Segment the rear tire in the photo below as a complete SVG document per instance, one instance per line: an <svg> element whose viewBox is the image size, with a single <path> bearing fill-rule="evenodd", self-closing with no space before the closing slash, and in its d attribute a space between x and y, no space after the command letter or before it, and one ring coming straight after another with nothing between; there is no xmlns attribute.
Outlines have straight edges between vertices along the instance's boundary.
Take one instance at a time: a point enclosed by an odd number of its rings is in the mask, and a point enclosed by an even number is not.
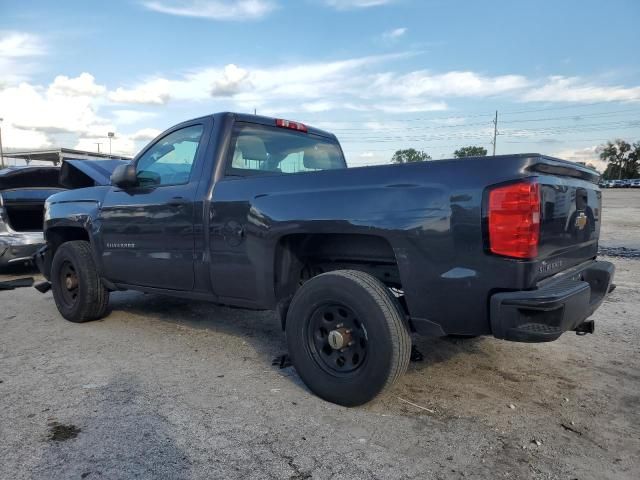
<svg viewBox="0 0 640 480"><path fill-rule="evenodd" d="M321 274L306 282L296 293L287 314L286 333L289 352L292 362L303 381L316 395L328 401L345 406L356 406L368 402L394 383L408 368L411 350L411 341L403 312L398 302L385 285L369 274L352 270L341 270Z"/></svg>
<svg viewBox="0 0 640 480"><path fill-rule="evenodd" d="M85 241L71 241L62 244L56 251L51 268L51 280L53 296L59 311L64 318L72 322L79 323L102 318L106 313L109 300L109 292L104 286L99 276L89 243Z"/></svg>

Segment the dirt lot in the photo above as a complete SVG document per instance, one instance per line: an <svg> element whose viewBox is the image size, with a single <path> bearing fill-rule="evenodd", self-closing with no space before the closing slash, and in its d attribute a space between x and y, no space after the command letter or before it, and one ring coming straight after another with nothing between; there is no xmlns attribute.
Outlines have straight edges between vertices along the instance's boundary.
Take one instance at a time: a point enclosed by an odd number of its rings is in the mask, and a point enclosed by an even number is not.
<svg viewBox="0 0 640 480"><path fill-rule="evenodd" d="M609 257L617 265L617 289L595 315L597 334L583 337L567 334L552 344L516 344L485 338L472 340L414 339L426 359L411 365L409 371L389 393L365 407L349 409L323 402L308 392L291 367L283 369L270 365L273 358L285 352L285 340L272 314L243 311L137 293L113 294L111 316L101 321L80 325L65 322L57 313L50 293L42 295L29 288L0 293L0 479L43 478L433 478L638 479L640 470L640 259ZM602 244L609 247L640 248L640 191L608 190L605 194L605 222Z"/></svg>

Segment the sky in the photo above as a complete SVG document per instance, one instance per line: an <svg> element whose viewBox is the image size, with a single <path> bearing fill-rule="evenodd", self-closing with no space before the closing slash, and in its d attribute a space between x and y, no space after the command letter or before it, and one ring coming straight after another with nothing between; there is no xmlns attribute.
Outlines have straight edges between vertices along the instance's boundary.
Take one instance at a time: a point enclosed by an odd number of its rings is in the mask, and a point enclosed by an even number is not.
<svg viewBox="0 0 640 480"><path fill-rule="evenodd" d="M133 155L164 129L187 119L219 111L255 112L302 122L334 132L342 143L350 166L387 163L397 149L414 148L427 152L433 159L450 158L458 147L477 145L492 150L495 111L499 111L496 153L538 152L572 160L598 163L598 145L616 138L640 142L640 0L485 1L475 0L159 0L60 0L0 1L0 124L5 150L63 147L109 151L108 131L116 133L111 146L113 153Z"/></svg>

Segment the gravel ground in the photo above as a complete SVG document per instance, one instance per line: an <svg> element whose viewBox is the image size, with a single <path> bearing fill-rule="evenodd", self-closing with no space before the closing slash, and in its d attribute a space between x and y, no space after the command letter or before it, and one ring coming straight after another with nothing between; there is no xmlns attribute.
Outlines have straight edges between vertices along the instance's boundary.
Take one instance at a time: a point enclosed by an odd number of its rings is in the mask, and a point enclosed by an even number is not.
<svg viewBox="0 0 640 480"><path fill-rule="evenodd" d="M126 292L112 295L112 313L102 321L77 325L64 321L57 312L50 293L43 295L30 288L0 292L0 479L110 478L431 478L640 479L640 258L608 257L617 265L616 289L594 316L597 334L581 337L569 333L551 344L516 344L488 338L469 340L414 338L425 360L414 363L393 390L364 407L349 409L327 403L309 394L292 367L281 369L270 362L286 350L284 338L272 313L248 312L201 303ZM640 191L606 190L605 195L605 224L601 240L605 247L640 248Z"/></svg>

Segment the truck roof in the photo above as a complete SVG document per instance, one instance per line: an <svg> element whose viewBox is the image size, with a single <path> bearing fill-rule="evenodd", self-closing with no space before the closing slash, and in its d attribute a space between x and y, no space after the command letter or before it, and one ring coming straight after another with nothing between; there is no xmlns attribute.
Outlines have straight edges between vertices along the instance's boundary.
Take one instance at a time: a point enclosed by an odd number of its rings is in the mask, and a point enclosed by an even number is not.
<svg viewBox="0 0 640 480"><path fill-rule="evenodd" d="M232 116L238 121L255 123L267 126L275 126L276 117L272 117L256 115L246 113L230 112L217 112L207 116L199 117L197 118L202 118L213 117L213 119ZM309 125L305 123L309 133L337 140L336 136L332 133ZM297 121L297 120L290 118L286 118L286 120Z"/></svg>

